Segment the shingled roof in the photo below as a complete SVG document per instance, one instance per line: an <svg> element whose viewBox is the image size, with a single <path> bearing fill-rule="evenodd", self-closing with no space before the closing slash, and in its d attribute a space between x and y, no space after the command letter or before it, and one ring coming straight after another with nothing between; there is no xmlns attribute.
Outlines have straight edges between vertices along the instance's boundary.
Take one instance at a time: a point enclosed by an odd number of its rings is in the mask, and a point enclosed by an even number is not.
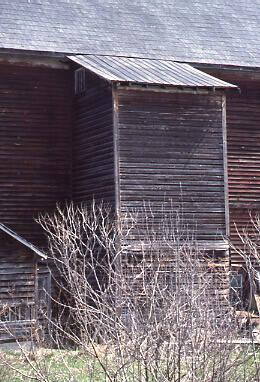
<svg viewBox="0 0 260 382"><path fill-rule="evenodd" d="M260 0L241 0L237 1L223 0L47 0L0 0L0 48L67 53L72 54L96 54L167 59L185 62L195 62L260 67Z"/></svg>

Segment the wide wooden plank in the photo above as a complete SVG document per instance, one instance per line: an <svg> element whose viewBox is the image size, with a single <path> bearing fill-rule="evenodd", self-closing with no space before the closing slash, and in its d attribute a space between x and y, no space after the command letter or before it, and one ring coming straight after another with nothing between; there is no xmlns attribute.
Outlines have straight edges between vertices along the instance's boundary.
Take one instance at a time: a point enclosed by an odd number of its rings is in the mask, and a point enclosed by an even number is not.
<svg viewBox="0 0 260 382"><path fill-rule="evenodd" d="M58 201L64 201L69 196L69 173L71 122L71 72L68 70L43 67L35 67L1 64L0 105L0 170L1 192L0 220L28 239L38 244L44 240L41 230L34 220L41 211L53 209Z"/></svg>
<svg viewBox="0 0 260 382"><path fill-rule="evenodd" d="M210 95L162 93L149 91L143 92L121 89L118 93L119 153L120 198L121 204L121 211L134 210L138 212L139 222L137 231L133 230L131 240L137 240L138 234L144 237L145 233L144 223L145 217L142 211L143 201L149 204L148 210L147 225L160 230L164 218L174 210L179 212L183 220L182 224L187 224L196 234L198 240L212 240L221 239L226 232L225 213L223 147L222 112L222 95Z"/></svg>
<svg viewBox="0 0 260 382"><path fill-rule="evenodd" d="M76 96L74 100L74 117L73 140L72 190L72 197L77 202L85 202L92 201L93 197L97 200L104 200L114 205L115 196L114 175L113 124L112 101L112 89L106 84L95 78L90 73L87 77L87 83L86 92Z"/></svg>

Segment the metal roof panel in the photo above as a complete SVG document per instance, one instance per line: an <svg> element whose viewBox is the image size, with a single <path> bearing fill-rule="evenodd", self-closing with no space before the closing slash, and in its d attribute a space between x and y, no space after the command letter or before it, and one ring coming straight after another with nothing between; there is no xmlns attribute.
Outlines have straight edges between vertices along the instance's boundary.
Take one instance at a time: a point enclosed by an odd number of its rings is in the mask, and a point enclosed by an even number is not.
<svg viewBox="0 0 260 382"><path fill-rule="evenodd" d="M99 76L111 82L125 82L130 83L184 87L223 88L235 88L238 87L203 72L195 68L188 64L170 61L171 60L161 60L111 56L87 55L77 55L75 56L68 56L70 60L75 62Z"/></svg>

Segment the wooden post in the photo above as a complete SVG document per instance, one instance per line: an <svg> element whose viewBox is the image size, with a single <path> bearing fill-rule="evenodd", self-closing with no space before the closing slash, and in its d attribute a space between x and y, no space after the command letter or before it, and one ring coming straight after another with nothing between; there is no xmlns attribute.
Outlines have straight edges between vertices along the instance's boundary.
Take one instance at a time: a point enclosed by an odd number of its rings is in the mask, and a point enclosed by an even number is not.
<svg viewBox="0 0 260 382"><path fill-rule="evenodd" d="M229 236L230 230L229 208L229 200L228 179L228 172L227 151L227 137L226 116L226 97L224 94L222 97L222 119L223 139L223 158L224 178L224 184L225 204L225 217L226 231L226 235Z"/></svg>

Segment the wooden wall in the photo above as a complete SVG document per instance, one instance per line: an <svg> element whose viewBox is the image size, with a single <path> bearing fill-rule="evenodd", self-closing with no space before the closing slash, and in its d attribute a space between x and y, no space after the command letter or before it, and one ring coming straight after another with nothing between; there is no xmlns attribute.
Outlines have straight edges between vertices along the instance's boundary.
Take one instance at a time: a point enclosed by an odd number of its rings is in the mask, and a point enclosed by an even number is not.
<svg viewBox="0 0 260 382"><path fill-rule="evenodd" d="M34 303L35 297L35 264L34 257L27 248L21 248L21 245L17 244L11 239L3 238L1 233L1 239L4 239L4 243L1 247L0 268L0 302L2 306L10 300L13 304L17 304L23 301L28 304Z"/></svg>
<svg viewBox="0 0 260 382"><path fill-rule="evenodd" d="M71 149L70 131L71 119L71 92L72 78L70 70L43 67L15 65L0 63L1 74L0 83L0 180L1 184L0 207L0 221L4 223L28 239L38 244L41 239L40 229L34 220L40 212L54 209L56 202L65 200L70 194L70 185L69 181Z"/></svg>
<svg viewBox="0 0 260 382"><path fill-rule="evenodd" d="M14 340L11 334L18 336L18 338L29 337L35 325L37 313L36 314L37 291L37 265L32 252L13 239L8 237L5 233L0 233L1 246L0 261L0 342L5 341Z"/></svg>
<svg viewBox="0 0 260 382"><path fill-rule="evenodd" d="M74 97L74 103L73 150L72 183L72 196L74 201L79 202L88 202L94 199L98 201L102 200L109 203L114 204L115 196L114 173L113 119L112 104L112 91L110 86L103 81L89 74L86 79L86 91Z"/></svg>
<svg viewBox="0 0 260 382"><path fill-rule="evenodd" d="M241 231L249 224L250 218L250 214L254 215L260 212L260 120L260 88L258 92L252 90L245 91L239 96L230 97L227 104L228 144L229 191L230 219L230 237L233 243L237 246L241 245L240 240L237 234L237 230ZM241 259L234 250L231 257L232 264L241 263Z"/></svg>
<svg viewBox="0 0 260 382"><path fill-rule="evenodd" d="M240 87L240 93L231 93L227 95L227 138L228 160L229 196L230 218L230 237L234 246L241 247L241 242L237 234L238 229L241 233L244 227L248 227L250 233L250 214L254 215L260 212L260 75L253 71L245 70L243 71L221 70L209 72L218 77L235 84ZM231 261L232 265L239 265L243 264L243 259L233 250L231 250Z"/></svg>
<svg viewBox="0 0 260 382"><path fill-rule="evenodd" d="M154 229L160 232L162 220L177 209L183 227L196 235L197 240L208 242L222 239L226 232L225 215L224 187L222 109L223 96L212 93L207 95L180 93L173 93L131 90L118 90L118 97L119 171L120 190L119 194L121 211L141 209L145 201L151 213L148 224L152 224ZM133 236L137 233L133 230Z"/></svg>

